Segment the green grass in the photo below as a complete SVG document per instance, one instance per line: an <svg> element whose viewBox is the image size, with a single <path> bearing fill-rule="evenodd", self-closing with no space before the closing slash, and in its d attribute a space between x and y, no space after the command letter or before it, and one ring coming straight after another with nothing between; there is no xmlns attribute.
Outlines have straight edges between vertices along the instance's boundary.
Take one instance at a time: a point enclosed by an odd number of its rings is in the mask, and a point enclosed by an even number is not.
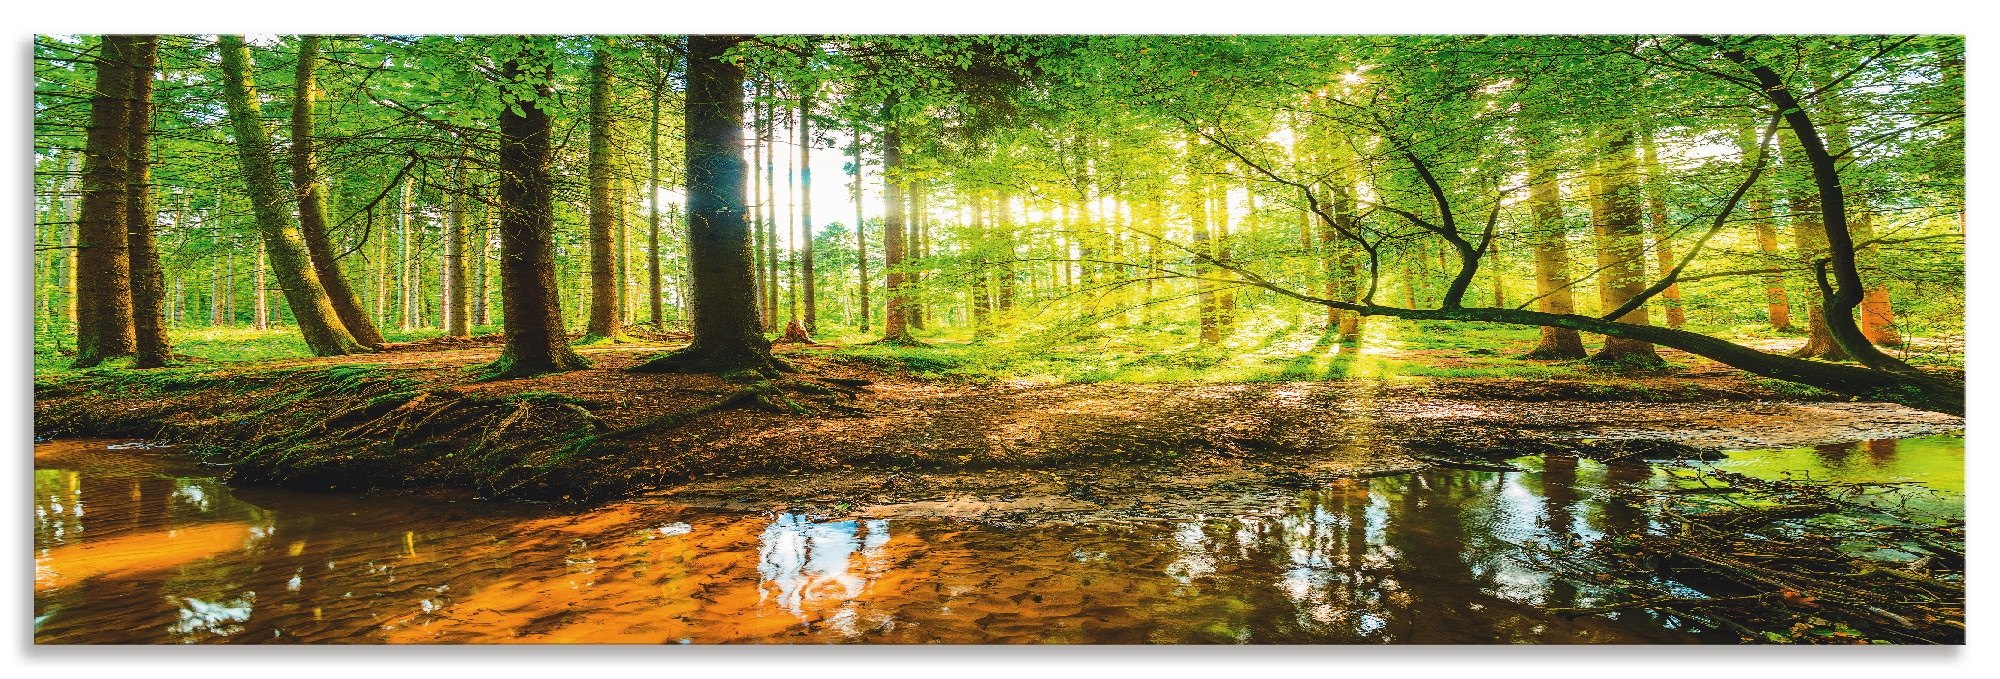
<svg viewBox="0 0 2000 679"><path fill-rule="evenodd" d="M312 356L296 328L287 327L260 331L248 326L210 328L204 327L170 329L169 337L174 353L219 363L238 363L284 359L307 358ZM68 372L74 356L61 353L74 347L73 339L38 335L36 339L34 365L36 375L51 375ZM405 331L384 330L385 339L390 342L406 342L442 336L441 329L421 329ZM476 335L500 332L500 326L479 326L472 331ZM122 368L129 365L129 359L113 359L105 363L106 367ZM193 366L204 365L196 361Z"/></svg>
<svg viewBox="0 0 2000 679"><path fill-rule="evenodd" d="M1024 338L971 341L964 336L931 335L921 347L874 345L864 335L833 339L857 342L823 354L843 361L883 369L906 371L923 378L984 382L1012 380L1067 383L1250 382L1446 377L1575 379L1592 377L1580 366L1513 359L1531 348L1540 335L1538 329L1479 323L1428 323L1376 318L1369 321L1363 341L1357 346L1341 346L1317 324L1297 325L1284 319L1246 319L1238 331L1218 346L1200 344L1193 324L1134 325L1105 332L1072 335L1060 341ZM1442 350L1462 360L1460 365L1440 366L1388 356L1389 350Z"/></svg>

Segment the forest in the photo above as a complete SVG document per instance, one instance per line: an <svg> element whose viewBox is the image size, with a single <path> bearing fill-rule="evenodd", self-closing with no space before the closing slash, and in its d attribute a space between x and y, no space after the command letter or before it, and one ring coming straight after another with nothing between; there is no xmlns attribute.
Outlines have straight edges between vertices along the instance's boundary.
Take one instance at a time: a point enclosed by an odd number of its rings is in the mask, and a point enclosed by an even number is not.
<svg viewBox="0 0 2000 679"><path fill-rule="evenodd" d="M1708 459L1706 450L1820 445L1843 426L1884 441L1959 428L1965 408L1965 39L1947 35L761 35L38 35L34 42L34 358L37 437L140 437L186 447L238 484L362 492L396 489L582 506L662 491L691 504L848 514L869 506L979 496L981 511L1055 512L1127 502L1150 511L1220 467L1290 489L1424 469L1509 472L1508 455ZM1668 612L1735 638L1769 640L1750 617L1700 606ZM1027 484L997 500L1003 471ZM1372 440L1391 452L1330 454ZM1619 425L1644 435L1589 435Z"/></svg>

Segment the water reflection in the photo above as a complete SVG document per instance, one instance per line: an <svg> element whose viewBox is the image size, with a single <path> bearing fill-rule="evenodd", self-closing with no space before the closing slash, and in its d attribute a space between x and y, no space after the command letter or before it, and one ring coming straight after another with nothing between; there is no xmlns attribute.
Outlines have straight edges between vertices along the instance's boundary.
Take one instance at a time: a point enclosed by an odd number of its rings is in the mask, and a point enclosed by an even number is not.
<svg viewBox="0 0 2000 679"><path fill-rule="evenodd" d="M816 521L800 514L757 515L624 502L577 515L529 507L227 488L188 469L128 451L105 451L101 441L38 445L36 483L36 638L39 643L354 642L803 642L1274 643L1691 642L1704 637L1641 614L1568 620L1543 614L1537 606L1591 606L1608 601L1605 591L1554 577L1518 559L1517 544L1585 547L1606 535L1645 529L1648 512L1615 501L1608 491L1621 485L1653 483L1652 469L1552 456L1525 473L1451 471L1346 482L1253 511L1222 512L1173 521L1125 521L1005 528L939 518Z"/></svg>

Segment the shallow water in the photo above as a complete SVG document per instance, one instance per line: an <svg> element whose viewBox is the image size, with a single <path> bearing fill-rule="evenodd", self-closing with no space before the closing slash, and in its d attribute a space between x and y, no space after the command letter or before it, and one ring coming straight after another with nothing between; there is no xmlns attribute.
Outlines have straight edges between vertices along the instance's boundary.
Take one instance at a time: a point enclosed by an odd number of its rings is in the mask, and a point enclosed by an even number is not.
<svg viewBox="0 0 2000 679"><path fill-rule="evenodd" d="M1550 457L1528 472L1441 471L1365 480L1295 494L1263 507L1167 520L1108 521L1004 527L950 518L817 519L797 514L744 513L628 501L578 513L531 506L226 487L204 469L146 449L106 449L118 441L68 440L36 445L36 639L37 643L839 642L916 643L1699 643L1709 636L1642 613L1567 619L1542 613L1537 606L1588 606L1607 602L1606 592L1554 577L1514 558L1515 545L1568 535L1585 542L1649 525L1645 511L1606 499L1605 489L1660 481L1647 467ZM1823 463L1819 471L1880 469L1962 487L1962 438L1935 437L1866 449L1874 467ZM1807 460L1784 456L1736 470L1764 475Z"/></svg>

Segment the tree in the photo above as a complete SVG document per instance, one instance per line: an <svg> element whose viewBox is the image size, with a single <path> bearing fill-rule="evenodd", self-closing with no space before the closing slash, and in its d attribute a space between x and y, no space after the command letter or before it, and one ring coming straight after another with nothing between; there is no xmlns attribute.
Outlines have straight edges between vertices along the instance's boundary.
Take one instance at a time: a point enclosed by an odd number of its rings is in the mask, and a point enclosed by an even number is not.
<svg viewBox="0 0 2000 679"><path fill-rule="evenodd" d="M157 217L154 205L151 144L153 119L153 83L158 63L158 35L132 36L129 46L131 87L131 106L128 112L128 173L126 222L135 347L133 368L161 368L171 361L171 348L167 334L164 309L165 283L155 232Z"/></svg>
<svg viewBox="0 0 2000 679"><path fill-rule="evenodd" d="M1538 311L1553 314L1572 314L1574 310L1569 270L1568 230L1562 216L1559 187L1554 164L1548 152L1547 127L1533 127L1524 137L1529 176L1529 200L1534 240ZM1551 326L1542 326L1540 343L1525 357L1546 360L1570 360L1586 358L1587 353L1579 334L1573 329Z"/></svg>
<svg viewBox="0 0 2000 679"><path fill-rule="evenodd" d="M811 245L813 241L810 152L812 145L812 133L810 123L813 107L812 93L809 84L800 91L797 106L801 200L799 205L802 237L802 269L803 313L804 329L809 335L818 333L813 250Z"/></svg>
<svg viewBox="0 0 2000 679"><path fill-rule="evenodd" d="M895 101L893 97L883 106L884 128L882 136L885 216L883 230L886 305L883 344L919 344L909 333L911 301L905 288L906 277L904 272L907 232L905 190L908 179L902 173L902 142L899 125L894 116Z"/></svg>
<svg viewBox="0 0 2000 679"><path fill-rule="evenodd" d="M611 38L600 36L594 39L590 75L589 139L589 199L590 297L589 317L584 343L613 339L620 334L622 321L618 305L613 233L616 206L613 195L612 143L613 127L610 102L614 85Z"/></svg>
<svg viewBox="0 0 2000 679"><path fill-rule="evenodd" d="M1634 133L1627 128L1606 131L1602 136L1603 145L1597 171L1592 175L1592 221L1596 229L1599 267L1603 272L1599 290L1602 309L1615 309L1645 291L1647 282L1644 252L1643 229L1640 219L1642 197L1636 173L1633 144ZM1592 361L1639 367L1657 367L1665 364L1649 344L1617 336L1607 336L1603 348L1591 357ZM1617 322L1641 325L1649 324L1648 312L1642 304L1617 318Z"/></svg>
<svg viewBox="0 0 2000 679"><path fill-rule="evenodd" d="M763 335L753 286L754 264L749 224L745 220L745 171L742 144L744 72L730 50L748 39L742 36L695 36L688 37L687 84L684 131L686 141L687 237L692 340L689 346L632 368L637 372L726 372L752 369L771 375L780 365L770 356L770 345Z"/></svg>
<svg viewBox="0 0 2000 679"><path fill-rule="evenodd" d="M552 121L544 103L550 99L553 70L550 55L558 50L544 38L516 37L502 39L503 59L500 71L501 107L498 124L500 145L498 158L501 259L501 292L505 343L500 357L486 368L492 380L582 369L591 365L568 345L555 277L553 233L555 227L551 169Z"/></svg>
<svg viewBox="0 0 2000 679"><path fill-rule="evenodd" d="M77 354L72 368L94 368L107 358L131 354L135 347L129 252L128 215L131 174L130 112L132 105L134 47L132 36L105 36L93 64L96 72L96 86L90 99L91 119L86 138L77 244Z"/></svg>
<svg viewBox="0 0 2000 679"><path fill-rule="evenodd" d="M262 113L249 67L250 53L241 36L220 36L221 59L226 106L236 139L239 162L261 238L267 250L273 272L309 349L321 357L366 352L342 323L315 273L301 232L287 210L280 206L288 204L277 178L270 136L262 121Z"/></svg>
<svg viewBox="0 0 2000 679"><path fill-rule="evenodd" d="M359 344L374 349L381 349L387 342L363 309L359 295L342 271L334 254L328 230L328 198L325 184L319 172L314 118L317 98L317 69L321 36L300 35L291 105L291 139L290 162L301 230L314 273L341 323Z"/></svg>

